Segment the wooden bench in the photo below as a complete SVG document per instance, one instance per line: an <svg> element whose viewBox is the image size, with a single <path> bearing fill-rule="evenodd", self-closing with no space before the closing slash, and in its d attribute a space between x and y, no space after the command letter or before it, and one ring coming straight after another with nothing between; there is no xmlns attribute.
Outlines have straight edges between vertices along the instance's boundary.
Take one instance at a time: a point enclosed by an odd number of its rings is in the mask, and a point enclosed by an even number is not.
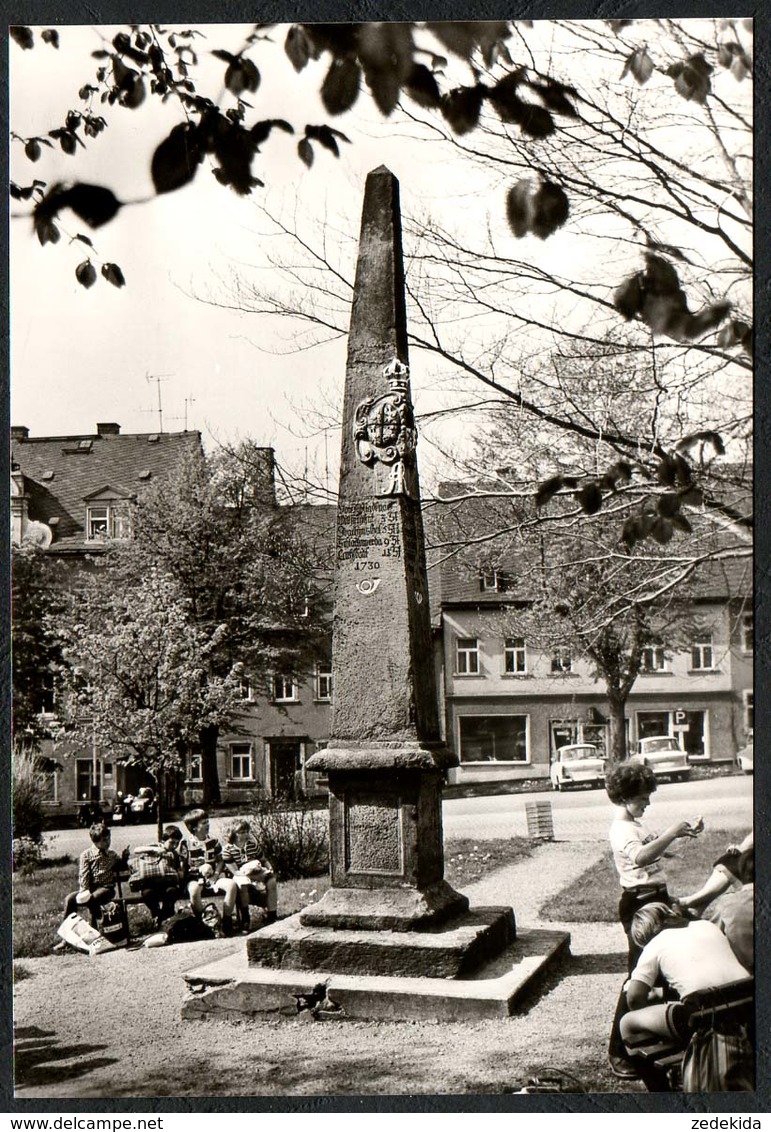
<svg viewBox="0 0 771 1132"><path fill-rule="evenodd" d="M134 905L145 905L141 892L130 889L128 882L128 877L121 877L117 882L116 902L122 909L127 944L131 941L131 934L128 907ZM224 898L223 893L207 886L202 893L204 903L214 903L222 917ZM190 908L187 892L180 885L180 894L176 901L177 910L180 904L186 908ZM264 906L264 897L262 902L257 902L254 906Z"/></svg>
<svg viewBox="0 0 771 1132"><path fill-rule="evenodd" d="M755 996L753 979L748 979L696 994L688 1004L696 1003L688 1019L689 1032L693 1033L722 1019L745 1024L754 1045L754 1012ZM682 1067L686 1046L676 1041L655 1037L640 1037L634 1041L626 1042L626 1048L630 1057L639 1068L641 1079L650 1092L679 1092L682 1084Z"/></svg>

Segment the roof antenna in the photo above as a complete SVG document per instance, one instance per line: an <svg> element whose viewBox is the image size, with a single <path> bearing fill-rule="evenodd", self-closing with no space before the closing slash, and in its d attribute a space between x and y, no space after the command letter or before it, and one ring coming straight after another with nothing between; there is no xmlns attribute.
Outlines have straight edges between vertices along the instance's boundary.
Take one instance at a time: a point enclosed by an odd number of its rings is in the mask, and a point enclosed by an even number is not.
<svg viewBox="0 0 771 1132"><path fill-rule="evenodd" d="M175 375L173 374L152 375L146 372L146 379L148 383L155 382L157 389L159 428L159 433L163 433L163 416L161 394L161 381Z"/></svg>

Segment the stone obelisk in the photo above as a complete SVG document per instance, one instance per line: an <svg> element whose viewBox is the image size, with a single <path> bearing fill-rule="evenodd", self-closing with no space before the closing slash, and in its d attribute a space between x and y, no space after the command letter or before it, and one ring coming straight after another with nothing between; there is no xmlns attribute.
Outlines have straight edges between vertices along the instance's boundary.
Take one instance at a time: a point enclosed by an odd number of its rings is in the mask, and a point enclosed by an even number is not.
<svg viewBox="0 0 771 1132"><path fill-rule="evenodd" d="M183 1005L183 1017L198 1018L221 1012L228 1016L284 1011L289 997L330 1004L347 1017L503 1017L544 965L564 950L570 938L564 933L529 932L520 943L511 907L474 907L444 880L441 796L444 769L457 761L440 738L416 454L416 432L410 395L398 182L382 166L367 177L347 360L336 550L333 637L333 709L330 744L308 761L309 769L325 771L329 779L331 887L317 903L252 933L246 941L246 965L237 953L185 975L190 992Z"/></svg>
<svg viewBox="0 0 771 1132"><path fill-rule="evenodd" d="M440 737L416 451L416 430L411 402L398 181L384 166L367 177L348 347L337 526L333 634L333 705L330 745L309 759L309 769L324 771L329 776L331 886L321 901L300 913L302 926L405 931L434 926L467 909L468 901L444 881L441 805L443 770L458 761Z"/></svg>

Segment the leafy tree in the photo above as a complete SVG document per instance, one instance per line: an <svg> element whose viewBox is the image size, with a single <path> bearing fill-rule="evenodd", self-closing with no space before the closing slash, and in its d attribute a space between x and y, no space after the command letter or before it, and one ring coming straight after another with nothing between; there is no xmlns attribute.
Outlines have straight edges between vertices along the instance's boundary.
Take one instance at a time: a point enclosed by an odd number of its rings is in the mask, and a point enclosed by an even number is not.
<svg viewBox="0 0 771 1132"><path fill-rule="evenodd" d="M83 576L74 590L68 627L73 665L66 715L68 730L86 742L93 742L120 762L142 766L155 779L158 802L158 827L160 835L166 804L166 781L183 767L186 753L196 742L202 729L225 722L238 707L238 683L234 676L219 678L207 672L209 657L226 631L222 625L209 632L190 621L188 605L173 580L151 565L140 578L118 554L107 566Z"/></svg>
<svg viewBox="0 0 771 1132"><path fill-rule="evenodd" d="M223 723L237 728L242 703L233 691L245 676L266 694L274 672L296 674L327 646L325 576L319 569L320 557L328 545L328 530L315 526L313 514L275 505L272 495L272 467L266 465L267 452L247 441L231 452L221 450L207 460L188 454L173 473L149 489L133 507L131 539L114 545L107 568L96 573L89 591L96 644L86 668L91 689L86 699L98 699L102 680L110 679L109 702L103 713L105 719L116 706L120 680L98 663L103 633L99 626L100 594L109 607L118 578L126 595L115 615L137 625L126 638L116 633L115 669L130 673L134 665L133 649L144 649L140 635L145 618L156 646L146 648L153 672L158 664L179 675L168 679L170 690L177 680L178 690L156 702L165 708L149 726L161 730L147 759L162 759L164 767L178 765L182 752L192 746L202 752L204 803L218 802L217 743ZM147 678L143 676L134 691L133 710L147 712ZM154 618L151 592L145 593L146 578L157 577L159 612ZM135 718L125 713L118 726L129 744ZM182 653L167 654L175 642L163 643L166 635L177 636ZM172 618L167 627L156 619L163 615ZM79 628L72 635L78 653Z"/></svg>
<svg viewBox="0 0 771 1132"><path fill-rule="evenodd" d="M618 760L625 755L624 707L643 666L644 650L665 645L671 651L688 643L693 596L700 578L728 564L746 565L749 592L752 546L745 524L752 519L747 467L727 465L704 443L700 464L704 490L660 476L650 480L636 474L633 465L620 457L614 441L616 413L630 430L640 429L658 410L673 429L685 423L666 401L666 383L660 384L655 364L632 363L609 342L603 349L577 348L552 358L554 380L568 406L584 399L606 427L603 440L582 437L567 444L561 431L544 422L538 430L508 405L489 412L489 424L478 431L478 454L465 466L465 479L441 486L442 502L428 526L432 558L438 563L453 557L473 576L497 573L510 580L508 599L517 609L511 613L511 635L524 635L547 654L563 646L589 660L596 678L604 684L608 703L610 755ZM719 519L703 504L707 490L717 490L723 501L722 513L730 510L742 521ZM593 494L598 468L614 467L616 481L603 483L604 502ZM560 466L560 476L541 480L545 467Z"/></svg>
<svg viewBox="0 0 771 1132"><path fill-rule="evenodd" d="M66 667L59 624L63 607L61 572L39 547L25 545L11 548L11 593L12 721L14 741L17 747L38 748L42 740L50 737L50 716Z"/></svg>

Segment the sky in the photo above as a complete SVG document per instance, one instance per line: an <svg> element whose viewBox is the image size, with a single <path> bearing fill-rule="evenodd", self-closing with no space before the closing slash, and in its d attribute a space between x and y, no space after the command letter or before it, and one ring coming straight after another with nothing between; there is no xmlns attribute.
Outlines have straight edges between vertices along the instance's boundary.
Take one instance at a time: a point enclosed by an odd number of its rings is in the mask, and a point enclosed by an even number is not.
<svg viewBox="0 0 771 1132"><path fill-rule="evenodd" d="M322 389L332 403L341 397L345 365L345 339L302 353L292 352L293 327L198 301L194 295L223 294L218 281L240 264L245 272L261 260L266 222L259 209L264 201L277 210L298 210L313 225L333 213L347 234L357 233L367 171L385 162L400 179L404 207L426 206L447 196L447 179L440 166L447 158L405 144L364 96L357 124L350 115L338 123L353 144L342 144L339 160L317 145L313 169L307 170L296 155L296 140L274 132L255 171L268 186L243 199L220 187L206 169L182 190L122 210L114 221L94 233L70 216L61 227L71 234L87 232L101 261L119 263L128 285L118 290L100 279L89 291L77 284L73 272L89 251L78 242L41 246L33 235L26 205L13 201L11 228L11 424L28 426L32 436L94 432L96 421L118 421L124 433L199 428L207 445L248 436L276 447L279 463L297 468L307 460L323 474L336 465L339 435L332 429L320 432L308 423L308 406ZM21 184L40 179L95 181L112 189L121 200L141 200L153 194L149 170L151 151L179 119L173 110L145 104L139 111L112 109L109 128L74 157L47 148L40 163L28 163L18 142L12 148L11 177ZM61 28L58 52L38 39L33 50L24 52L11 42L11 127L22 138L43 134L60 124L68 109L83 106L76 93L94 72L90 56L115 29ZM270 70L252 101L264 116L300 122L326 120L316 94L327 63L312 64L297 77L282 50L285 29L275 31ZM203 59L208 49L237 50L250 28L199 24L206 37L195 43ZM459 201L472 190L460 177L456 192Z"/></svg>
<svg viewBox="0 0 771 1132"><path fill-rule="evenodd" d="M274 132L253 170L267 184L245 199L218 185L206 166L185 189L154 198L149 167L153 149L180 119L178 109L149 98L139 110L105 109L111 126L72 158L55 146L34 164L25 159L21 141L11 143L11 180L27 185L35 175L49 182L79 179L106 185L127 205L110 224L94 231L64 213L60 244L41 247L33 233L27 204L12 201L10 232L11 424L28 426L31 436L91 433L101 421L117 421L124 432L200 430L207 448L248 436L275 449L280 466L301 473L306 465L325 486L335 487L339 437L335 423L346 369L344 336L307 350L305 332L295 324L215 305L227 296L226 281L233 272L266 288L279 288L279 275L269 267L276 248L263 208L299 221L311 238L326 238L343 271L352 272L366 172L384 162L400 180L403 215L432 216L443 222L489 227L505 252L547 267L581 261L585 249L575 224L545 242L531 236L515 242L503 219L505 188L441 143L427 145L419 127L394 126L363 92L353 111L333 123L350 138L337 159L318 145L313 167L307 170L296 154L297 139ZM71 109L83 108L77 90L94 75L92 52L111 42L115 27L59 27L60 49L41 42L39 28L31 52L10 43L10 123L21 139L49 133ZM263 72L261 87L248 98L262 118L282 117L297 124L328 121L317 97L328 56L296 75L283 49L286 28L278 27L253 56ZM412 351L412 390L418 416L464 400L448 366ZM240 49L251 25L197 25L196 45L204 75L223 72L211 51ZM463 447L470 430L447 419L422 429L421 468L423 481L443 465L431 441ZM119 290L101 279L87 291L75 281L75 267L90 254L73 236L82 230L94 241L93 261L118 263L128 284ZM554 26L544 22L536 30L547 42ZM492 323L482 331L493 337L497 328Z"/></svg>

